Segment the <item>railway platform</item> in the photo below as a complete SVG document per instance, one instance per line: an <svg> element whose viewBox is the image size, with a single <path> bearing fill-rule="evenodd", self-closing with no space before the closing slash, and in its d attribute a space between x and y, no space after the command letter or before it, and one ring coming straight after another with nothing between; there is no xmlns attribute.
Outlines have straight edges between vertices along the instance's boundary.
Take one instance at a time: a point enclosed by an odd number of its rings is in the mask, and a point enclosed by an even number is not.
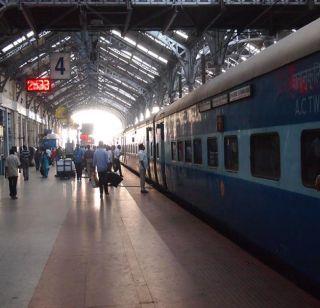
<svg viewBox="0 0 320 308"><path fill-rule="evenodd" d="M36 308L77 307L243 307L320 307L320 302L262 263L151 187L148 194L142 195L138 186L139 178L124 169L125 179L120 188L110 188L110 194L101 201L98 190L92 188L86 178L82 182L57 180L52 169L48 180L44 180L32 170L30 182L19 181L18 200L9 200L6 179L0 177L0 307L25 307Z"/></svg>

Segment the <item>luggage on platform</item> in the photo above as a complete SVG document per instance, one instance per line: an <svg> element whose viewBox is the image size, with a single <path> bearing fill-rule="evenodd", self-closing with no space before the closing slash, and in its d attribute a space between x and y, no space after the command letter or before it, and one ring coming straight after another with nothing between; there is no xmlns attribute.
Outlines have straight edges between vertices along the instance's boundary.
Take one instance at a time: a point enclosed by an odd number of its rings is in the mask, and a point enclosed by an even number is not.
<svg viewBox="0 0 320 308"><path fill-rule="evenodd" d="M61 159L57 161L56 168L56 172L57 170L56 176L62 178L66 178L75 177L75 167L74 162L69 158L65 158L67 159Z"/></svg>
<svg viewBox="0 0 320 308"><path fill-rule="evenodd" d="M116 173L112 172L108 172L108 183L110 183L110 185L116 187L120 184L123 179L121 176Z"/></svg>

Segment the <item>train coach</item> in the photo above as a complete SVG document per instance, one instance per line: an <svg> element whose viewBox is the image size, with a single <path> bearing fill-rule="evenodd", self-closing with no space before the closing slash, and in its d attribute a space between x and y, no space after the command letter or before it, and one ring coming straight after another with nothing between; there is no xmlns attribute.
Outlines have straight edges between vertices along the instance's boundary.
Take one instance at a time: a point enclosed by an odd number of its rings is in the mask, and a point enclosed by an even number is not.
<svg viewBox="0 0 320 308"><path fill-rule="evenodd" d="M234 235L258 249L260 253L286 267L304 285L320 291L320 193L316 188L315 181L320 172L320 18L243 63L210 81L179 100L159 111L153 118L125 130L122 137L123 164L138 171L137 153L138 143L144 143L149 157L149 169L147 173L149 180L196 209L209 220L216 222Z"/></svg>

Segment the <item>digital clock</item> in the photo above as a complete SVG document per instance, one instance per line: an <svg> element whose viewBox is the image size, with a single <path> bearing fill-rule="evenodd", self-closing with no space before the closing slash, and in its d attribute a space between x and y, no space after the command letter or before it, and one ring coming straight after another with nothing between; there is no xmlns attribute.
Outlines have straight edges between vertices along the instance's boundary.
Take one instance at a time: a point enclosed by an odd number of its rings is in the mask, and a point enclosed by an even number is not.
<svg viewBox="0 0 320 308"><path fill-rule="evenodd" d="M26 82L26 91L31 92L47 92L51 90L51 80L48 78L37 78L35 79L27 79Z"/></svg>

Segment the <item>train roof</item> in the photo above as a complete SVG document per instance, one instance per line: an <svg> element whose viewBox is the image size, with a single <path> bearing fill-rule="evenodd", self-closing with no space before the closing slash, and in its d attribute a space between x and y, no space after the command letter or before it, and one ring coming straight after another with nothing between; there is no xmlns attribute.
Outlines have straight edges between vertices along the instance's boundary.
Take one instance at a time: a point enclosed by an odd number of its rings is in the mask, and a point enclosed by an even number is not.
<svg viewBox="0 0 320 308"><path fill-rule="evenodd" d="M166 116L183 110L201 101L225 91L229 89L272 71L285 65L307 56L320 50L320 18L318 19L279 41L279 42L267 48L253 57L222 74L214 78L177 101L157 113L156 120L159 120Z"/></svg>

